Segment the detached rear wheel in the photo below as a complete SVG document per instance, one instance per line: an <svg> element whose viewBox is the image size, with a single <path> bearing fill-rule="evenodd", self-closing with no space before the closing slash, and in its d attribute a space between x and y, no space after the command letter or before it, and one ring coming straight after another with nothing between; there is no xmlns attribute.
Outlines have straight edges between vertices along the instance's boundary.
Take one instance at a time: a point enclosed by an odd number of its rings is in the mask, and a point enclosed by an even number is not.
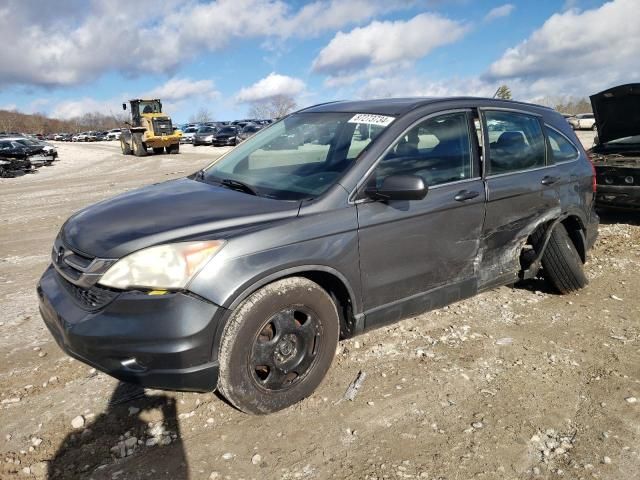
<svg viewBox="0 0 640 480"><path fill-rule="evenodd" d="M224 330L219 354L220 370L218 390L237 408L247 413L258 414L272 413L292 405L313 393L323 379L334 357L339 335L339 320L335 304L325 290L315 283L303 277L292 277L269 284L253 294L240 305L229 320Z"/></svg>
<svg viewBox="0 0 640 480"><path fill-rule="evenodd" d="M566 294L580 289L584 287L588 284L588 280L584 272L582 260L564 225L559 223L552 232L548 243L542 258L542 264L545 278L562 294Z"/></svg>

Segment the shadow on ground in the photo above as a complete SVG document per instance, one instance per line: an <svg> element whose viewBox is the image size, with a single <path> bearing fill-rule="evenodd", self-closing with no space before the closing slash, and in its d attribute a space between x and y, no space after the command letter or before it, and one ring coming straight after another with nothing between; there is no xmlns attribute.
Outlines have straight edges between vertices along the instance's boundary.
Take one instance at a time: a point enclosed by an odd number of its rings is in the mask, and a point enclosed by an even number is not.
<svg viewBox="0 0 640 480"><path fill-rule="evenodd" d="M140 478L169 478L179 480L188 479L188 466L176 416L175 399L164 394L149 395L139 386L121 382L114 389L106 410L80 428L73 430L63 439L49 465L47 478L51 480L87 478L101 479L100 471L105 469L105 478L135 479ZM157 464L141 464L136 461L130 462L144 450L145 454L151 450L165 450L170 451L171 462L164 462L161 470Z"/></svg>
<svg viewBox="0 0 640 480"><path fill-rule="evenodd" d="M640 210L636 211L608 210L598 210L598 214L600 217L600 223L604 225L620 224L624 224L636 226L640 225Z"/></svg>

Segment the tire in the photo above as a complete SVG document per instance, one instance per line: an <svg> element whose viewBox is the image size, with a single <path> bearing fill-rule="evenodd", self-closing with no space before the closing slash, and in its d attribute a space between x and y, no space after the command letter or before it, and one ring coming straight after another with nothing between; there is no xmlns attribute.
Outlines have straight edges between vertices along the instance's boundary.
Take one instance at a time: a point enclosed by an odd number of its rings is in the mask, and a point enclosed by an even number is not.
<svg viewBox="0 0 640 480"><path fill-rule="evenodd" d="M335 304L327 292L314 282L302 277L291 277L271 283L254 293L239 305L224 328L219 353L220 371L217 390L231 403L242 412L253 414L268 414L288 407L312 394L322 381L332 362L339 337L339 318Z"/></svg>
<svg viewBox="0 0 640 480"><path fill-rule="evenodd" d="M560 294L567 294L578 290L584 287L588 284L588 280L584 272L582 260L564 225L560 223L554 228L542 257L543 272L545 277L556 289Z"/></svg>
<svg viewBox="0 0 640 480"><path fill-rule="evenodd" d="M153 150L154 154L158 155L159 154L163 154L164 152L164 147L154 147Z"/></svg>
<svg viewBox="0 0 640 480"><path fill-rule="evenodd" d="M121 148L123 156L124 155L130 155L132 152L131 148L127 142L121 137L120 140Z"/></svg>
<svg viewBox="0 0 640 480"><path fill-rule="evenodd" d="M142 157L147 155L147 151L140 134L132 134L132 146L133 154L138 157Z"/></svg>
<svg viewBox="0 0 640 480"><path fill-rule="evenodd" d="M171 145L167 147L166 146L167 152L167 153L172 154L178 154L179 152L180 146L177 142L177 144Z"/></svg>

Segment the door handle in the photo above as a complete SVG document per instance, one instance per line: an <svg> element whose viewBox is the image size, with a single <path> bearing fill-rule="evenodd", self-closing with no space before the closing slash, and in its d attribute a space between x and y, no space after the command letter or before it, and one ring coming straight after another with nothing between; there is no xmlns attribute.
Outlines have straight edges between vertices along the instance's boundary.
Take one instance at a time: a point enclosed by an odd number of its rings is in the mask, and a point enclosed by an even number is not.
<svg viewBox="0 0 640 480"><path fill-rule="evenodd" d="M551 176L546 176L541 180L541 184L546 185L551 185L557 182L559 178Z"/></svg>
<svg viewBox="0 0 640 480"><path fill-rule="evenodd" d="M454 200L459 201L464 201L472 199L478 196L479 196L479 192L475 191L462 190L455 195Z"/></svg>

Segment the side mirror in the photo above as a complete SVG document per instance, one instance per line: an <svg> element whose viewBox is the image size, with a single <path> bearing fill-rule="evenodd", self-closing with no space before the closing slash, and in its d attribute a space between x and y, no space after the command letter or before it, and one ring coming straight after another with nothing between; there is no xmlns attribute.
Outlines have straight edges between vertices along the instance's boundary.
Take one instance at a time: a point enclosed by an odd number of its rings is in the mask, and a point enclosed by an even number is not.
<svg viewBox="0 0 640 480"><path fill-rule="evenodd" d="M366 195L375 200L387 201L394 200L421 200L426 196L428 189L422 177L414 175L392 175L385 178L380 188L367 188L365 191Z"/></svg>
<svg viewBox="0 0 640 480"><path fill-rule="evenodd" d="M122 106L123 110L126 110L127 109L126 104L127 103L123 103Z"/></svg>

